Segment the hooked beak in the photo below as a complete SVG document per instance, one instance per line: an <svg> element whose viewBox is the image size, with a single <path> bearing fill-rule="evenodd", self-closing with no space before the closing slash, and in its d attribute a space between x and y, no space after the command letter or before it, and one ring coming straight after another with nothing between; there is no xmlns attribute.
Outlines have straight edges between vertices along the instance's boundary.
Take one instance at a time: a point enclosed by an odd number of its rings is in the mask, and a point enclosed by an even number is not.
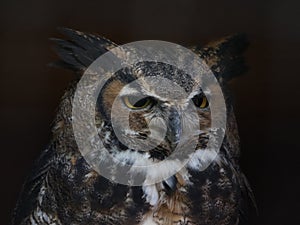
<svg viewBox="0 0 300 225"><path fill-rule="evenodd" d="M177 145L179 143L182 132L181 119L180 113L173 107L170 109L170 113L167 120L167 132L166 136L171 145L172 148L175 148Z"/></svg>

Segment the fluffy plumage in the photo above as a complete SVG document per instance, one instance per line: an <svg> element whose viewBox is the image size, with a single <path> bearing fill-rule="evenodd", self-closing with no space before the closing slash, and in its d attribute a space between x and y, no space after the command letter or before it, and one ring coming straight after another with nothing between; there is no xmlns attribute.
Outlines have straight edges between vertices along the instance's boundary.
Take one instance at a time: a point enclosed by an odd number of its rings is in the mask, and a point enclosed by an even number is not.
<svg viewBox="0 0 300 225"><path fill-rule="evenodd" d="M228 96L226 96L227 112L227 129L221 149L215 161L205 171L200 171L201 162L197 156L206 145L209 133L210 117L209 106L198 111L201 122L202 133L197 135L198 144L195 156L181 171L157 184L138 186L128 186L115 183L101 176L87 163L78 150L74 137L72 127L72 100L80 75L67 89L61 101L59 108L52 130L53 137L48 146L37 160L31 173L27 179L15 210L13 220L13 225L42 224L98 224L109 225L156 224L238 225L245 216L249 197L253 199L251 190L238 164L240 150L238 133L232 105ZM131 130L125 134L130 141L130 135L137 135L141 138L148 136L147 125L150 119L158 113L169 121L168 130L169 134L161 144L148 152L141 152L130 149L117 139L111 126L110 113L112 104L119 92L124 86L137 78L135 71L143 71L144 77L150 77L156 74L172 80L189 92L193 89L193 83L189 76L167 65L147 62L136 65L134 69L126 68L118 71L106 84L98 99L96 120L99 130L99 135L103 140L106 147L112 151L116 158L125 160L132 165L142 163L143 165L162 160L170 155L177 139L176 120L179 116L164 104L158 93L147 90L145 85L140 87L140 93L155 99L155 104L143 111L130 111L130 124ZM56 65L73 70L79 75L96 59L105 52L117 45L105 38L68 29L60 29L69 40L53 39L56 44L56 50L61 59ZM245 71L242 54L247 44L244 35L234 35L209 44L203 47L195 47L191 48L208 64L218 79L222 87L226 89L226 82ZM146 179L161 175L172 167L171 163L155 170L145 172ZM123 124L121 112L117 122ZM120 104L118 110L129 110ZM184 118L189 121L189 114ZM108 165L113 170L114 166ZM204 94L199 90L198 94Z"/></svg>

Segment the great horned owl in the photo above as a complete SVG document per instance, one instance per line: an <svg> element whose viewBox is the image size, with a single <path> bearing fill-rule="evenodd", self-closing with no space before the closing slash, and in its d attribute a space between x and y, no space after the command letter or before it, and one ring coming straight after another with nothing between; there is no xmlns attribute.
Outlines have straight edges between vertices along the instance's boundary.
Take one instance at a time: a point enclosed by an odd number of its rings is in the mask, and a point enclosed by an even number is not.
<svg viewBox="0 0 300 225"><path fill-rule="evenodd" d="M195 47L191 48L209 67L213 72L224 92L227 112L226 131L220 150L214 161L203 172L199 168L199 163L195 157L179 172L157 183L150 185L134 186L119 184L104 177L87 162L79 150L74 137L72 125L72 104L77 83L83 73L96 58L118 45L97 35L87 34L69 29L62 29L63 34L69 38L68 40L54 39L61 61L56 64L75 71L78 76L70 85L62 98L52 130L52 139L37 161L23 188L13 216L13 225L38 224L68 224L139 225L156 224L234 225L240 224L247 212L248 199L253 200L252 193L245 177L241 171L238 163L240 151L237 127L232 105L226 87L227 81L245 71L245 66L241 55L247 44L244 35L233 35L211 43L203 47ZM124 86L137 79L137 76L152 77L161 76L173 81L187 92L191 93L195 85L188 75L167 64L156 62L137 63L134 68L123 68L113 75L100 92L95 110L99 136L107 149L114 151L115 156L124 155L129 159L129 164L140 159L149 164L163 160L171 154L182 134L180 128L184 113L173 109L155 89L146 89L147 83L135 88L129 88L116 107L120 112L117 122L122 125L122 112L129 112L129 131L125 134L130 142L133 135L144 140L149 134L148 123L150 118L160 115L167 121L167 131L160 144L146 151L128 147L117 138L111 123L111 107ZM211 120L210 111L210 104L204 93L199 88L191 99L200 118L201 130L196 137L197 143L195 153L206 147ZM160 174L159 169L151 168L153 174ZM107 165L111 170L113 174L113 165Z"/></svg>

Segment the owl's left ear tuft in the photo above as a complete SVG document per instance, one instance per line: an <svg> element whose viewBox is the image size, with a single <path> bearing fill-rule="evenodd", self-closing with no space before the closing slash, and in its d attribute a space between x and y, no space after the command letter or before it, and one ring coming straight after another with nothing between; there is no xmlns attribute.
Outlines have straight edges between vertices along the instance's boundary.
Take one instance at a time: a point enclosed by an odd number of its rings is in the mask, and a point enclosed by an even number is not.
<svg viewBox="0 0 300 225"><path fill-rule="evenodd" d="M247 71L247 67L244 60L243 53L247 48L249 44L246 35L242 33L238 33L221 39L208 44L203 47L194 49L207 64L211 69L219 80L223 80L227 81L237 76L242 74Z"/></svg>
<svg viewBox="0 0 300 225"><path fill-rule="evenodd" d="M68 38L68 40L53 38L49 39L56 44L54 48L60 59L59 61L50 64L50 66L60 67L72 70L78 73L82 73L89 65L101 55L118 45L116 44L106 38L91 34L80 32L72 29L66 28L59 28L59 30L62 34Z"/></svg>

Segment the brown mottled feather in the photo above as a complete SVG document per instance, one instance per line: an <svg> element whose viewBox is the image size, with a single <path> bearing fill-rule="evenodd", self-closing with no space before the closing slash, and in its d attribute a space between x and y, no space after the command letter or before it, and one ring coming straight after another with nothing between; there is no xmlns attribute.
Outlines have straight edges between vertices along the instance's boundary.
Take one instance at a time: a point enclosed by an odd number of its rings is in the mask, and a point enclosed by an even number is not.
<svg viewBox="0 0 300 225"><path fill-rule="evenodd" d="M85 160L80 153L73 135L72 120L72 102L78 79L69 86L62 98L52 129L53 135L48 147L42 152L24 186L14 213L13 225L55 224L94 225L135 225L142 224L148 219L155 221L155 224L224 225L236 225L240 222L247 196L252 196L250 188L238 164L240 150L237 129L232 107L229 98L226 97L228 117L226 135L219 154L218 160L213 163L204 171L189 169L181 173L177 173L169 183L165 181L155 185L160 197L156 205L150 205L147 201L142 187L128 186L114 183L98 174ZM63 32L70 40L55 39L58 54L61 58L60 64L81 74L96 58L116 45L111 41L95 35L87 34L69 29L63 29ZM235 35L201 48L192 48L211 68L219 80L222 87L227 85L223 82L243 72L245 68L241 54L245 50L246 42L244 36ZM102 97L102 102L96 120L101 129L99 136L103 139L108 132L111 134L106 142L123 151L120 144L118 147L116 140L110 141L114 138L108 119L103 115L103 111L109 112L113 101L121 88L133 79L131 74L125 73L125 76L119 76L105 87ZM167 151L163 154L169 155L167 147L163 145L155 151ZM202 127L209 126L210 122L209 115L206 120ZM178 83L189 84L184 76ZM142 122L134 125L134 129L140 130ZM153 154L153 158L162 156ZM163 71L170 75L169 71ZM133 116L131 122L135 121ZM188 91L191 87L186 87Z"/></svg>

